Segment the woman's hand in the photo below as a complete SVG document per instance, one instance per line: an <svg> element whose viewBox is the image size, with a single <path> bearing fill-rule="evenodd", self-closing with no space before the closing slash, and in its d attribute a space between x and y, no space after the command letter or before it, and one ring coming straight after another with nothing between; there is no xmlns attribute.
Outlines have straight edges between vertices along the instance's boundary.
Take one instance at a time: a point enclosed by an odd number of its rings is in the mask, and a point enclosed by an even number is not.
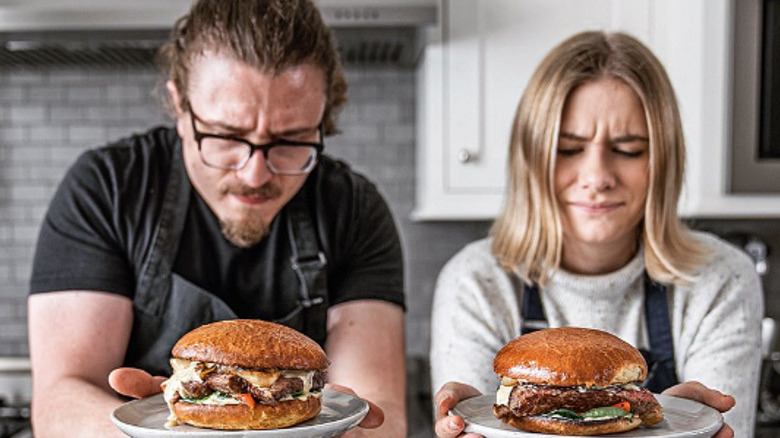
<svg viewBox="0 0 780 438"><path fill-rule="evenodd" d="M663 394L697 401L707 405L717 410L722 413L727 411L734 407L736 400L730 395L725 395L718 391L711 389L696 381L689 381L671 387L664 391ZM724 423L722 427L719 431L713 438L733 438L734 433L731 427Z"/></svg>
<svg viewBox="0 0 780 438"><path fill-rule="evenodd" d="M153 376L143 370L136 368L124 367L115 369L108 376L109 385L118 393L125 396L139 399L153 395L163 391L160 386L166 379L166 377L160 376Z"/></svg>
<svg viewBox="0 0 780 438"><path fill-rule="evenodd" d="M436 410L436 417L435 432L438 437L443 438L482 438L481 435L471 433L467 434L461 434L465 426L465 422L461 417L453 415L448 415L449 410L462 400L480 395L482 394L475 388L468 385L456 382L448 382L442 386L435 396L434 399Z"/></svg>

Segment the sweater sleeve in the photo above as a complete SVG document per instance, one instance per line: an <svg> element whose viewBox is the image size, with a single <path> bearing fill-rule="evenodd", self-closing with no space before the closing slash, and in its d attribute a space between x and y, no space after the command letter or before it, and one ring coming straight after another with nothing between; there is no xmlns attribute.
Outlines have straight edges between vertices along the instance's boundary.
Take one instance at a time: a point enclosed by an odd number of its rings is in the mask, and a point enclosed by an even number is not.
<svg viewBox="0 0 780 438"><path fill-rule="evenodd" d="M511 277L500 268L490 254L488 240L483 240L467 246L447 263L439 275L434 297L431 326L431 348L430 352L432 387L435 393L446 382L455 381L473 386L484 394L495 393L500 381L493 371L493 360L498 350L518 333L519 321L516 293Z"/></svg>
<svg viewBox="0 0 780 438"><path fill-rule="evenodd" d="M736 401L735 407L724 415L724 420L735 430L735 436L753 437L761 358L761 319L764 309L761 283L749 258L739 250L718 242L716 252L710 265L702 272L695 286L689 291L685 305L674 309L681 315L677 318L680 332L678 343L679 349L676 353L680 381L698 381L707 386L733 396Z"/></svg>

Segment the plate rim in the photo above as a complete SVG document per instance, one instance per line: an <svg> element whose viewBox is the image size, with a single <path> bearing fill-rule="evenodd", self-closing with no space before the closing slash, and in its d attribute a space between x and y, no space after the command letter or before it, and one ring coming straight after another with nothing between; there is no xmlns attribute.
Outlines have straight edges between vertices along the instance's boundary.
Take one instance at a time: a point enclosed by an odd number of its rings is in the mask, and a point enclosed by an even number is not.
<svg viewBox="0 0 780 438"><path fill-rule="evenodd" d="M318 431L312 429L322 428L325 424L307 425L295 425L287 428L271 429L236 430L203 429L183 431L170 429L154 429L123 421L118 418L117 411L126 410L132 405L144 403L149 403L153 400L162 398L162 393L158 393L151 396L126 402L112 410L110 417L115 426L122 432L128 434L122 427L141 432L146 436L152 435L170 437L178 436L216 438L221 434L251 434L260 438L274 438L275 436L299 433L301 437L316 436L309 433ZM353 413L345 417L336 419L326 424L336 427L352 423L354 426L341 432L345 432L357 426L368 413L370 409L369 403L361 397L327 388L323 388L323 398L328 394L334 393L338 396L356 400L361 405ZM164 404L166 414L168 411L167 405Z"/></svg>
<svg viewBox="0 0 780 438"><path fill-rule="evenodd" d="M658 438L669 437L698 437L711 432L709 436L713 436L720 428L724 423L724 419L722 413L711 407L698 401L675 396L660 394L653 394L662 406L672 403L680 403L693 405L703 409L716 416L716 421L710 425L695 430L680 432L668 435L652 435L650 436ZM484 394L469 399L461 400L458 404L448 411L448 415L460 415L463 419L466 426L464 432L482 433L480 431L468 430L471 425L481 428L493 430L521 438L527 435L541 438L546 437L555 437L560 435L551 435L528 432L517 429L516 431L511 431L500 429L495 429L490 426L472 422L466 419L461 412L457 410L460 404L476 398L483 399L494 399L495 396L491 394ZM596 435L595 438L609 435Z"/></svg>

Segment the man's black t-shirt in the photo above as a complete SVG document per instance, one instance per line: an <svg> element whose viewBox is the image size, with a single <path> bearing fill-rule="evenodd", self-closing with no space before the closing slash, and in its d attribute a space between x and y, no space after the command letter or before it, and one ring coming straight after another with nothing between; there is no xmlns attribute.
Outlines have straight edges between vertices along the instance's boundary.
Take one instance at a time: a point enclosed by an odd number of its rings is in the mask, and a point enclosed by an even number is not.
<svg viewBox="0 0 780 438"><path fill-rule="evenodd" d="M169 128L157 128L144 134L124 139L112 145L84 153L68 172L52 201L42 226L35 255L31 283L31 293L71 290L91 290L113 293L133 298L141 265L147 255L154 227L159 215L174 149L181 146L175 131ZM340 161L323 156L302 189L307 191L321 247L327 258L329 305L357 299L380 299L404 306L402 254L396 227L387 205L373 184ZM281 318L294 307L297 294L280 292L299 289L299 282L290 266L291 249L283 219L287 208L283 209L272 222L268 236L251 248L238 248L223 237L217 218L193 188L173 271L198 286L220 297L239 317L269 319Z"/></svg>

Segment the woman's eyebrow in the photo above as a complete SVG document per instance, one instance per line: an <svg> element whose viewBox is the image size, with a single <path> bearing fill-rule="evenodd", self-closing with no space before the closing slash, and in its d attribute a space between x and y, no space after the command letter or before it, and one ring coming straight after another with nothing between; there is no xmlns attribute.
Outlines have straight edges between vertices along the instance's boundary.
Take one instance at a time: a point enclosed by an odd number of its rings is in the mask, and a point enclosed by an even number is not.
<svg viewBox="0 0 780 438"><path fill-rule="evenodd" d="M649 142L648 137L632 134L626 134L610 139L610 142L615 143L625 143L638 141L645 142ZM588 141L588 138L571 133L567 132L560 132L559 137L561 138L578 141Z"/></svg>
<svg viewBox="0 0 780 438"><path fill-rule="evenodd" d="M566 132L560 132L559 135L560 138L563 138L571 140L582 141L586 141L589 139L588 138L581 136L576 135L572 133Z"/></svg>
<svg viewBox="0 0 780 438"><path fill-rule="evenodd" d="M611 139L611 142L616 143L641 142L649 142L648 137L632 134L622 135Z"/></svg>

